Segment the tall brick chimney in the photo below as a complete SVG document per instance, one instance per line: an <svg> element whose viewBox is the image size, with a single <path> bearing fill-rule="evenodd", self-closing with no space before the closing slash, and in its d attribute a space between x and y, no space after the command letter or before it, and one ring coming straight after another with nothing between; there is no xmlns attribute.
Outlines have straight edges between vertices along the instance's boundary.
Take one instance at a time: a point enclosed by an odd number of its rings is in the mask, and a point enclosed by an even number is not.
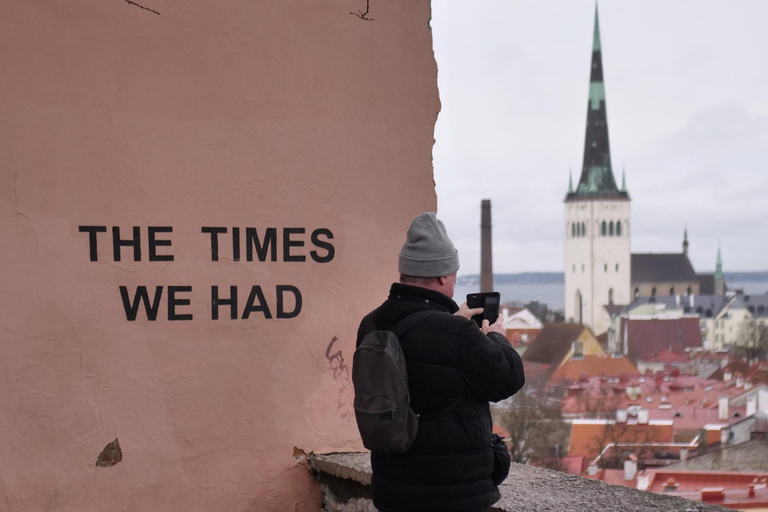
<svg viewBox="0 0 768 512"><path fill-rule="evenodd" d="M493 291L492 247L491 203L490 199L484 199L481 203L481 261L480 292L489 292Z"/></svg>

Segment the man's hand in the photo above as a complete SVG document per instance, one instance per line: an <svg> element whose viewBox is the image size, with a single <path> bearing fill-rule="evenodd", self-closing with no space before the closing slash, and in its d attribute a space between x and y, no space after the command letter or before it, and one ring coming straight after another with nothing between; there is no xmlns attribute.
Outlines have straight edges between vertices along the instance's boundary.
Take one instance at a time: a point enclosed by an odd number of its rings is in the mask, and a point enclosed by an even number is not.
<svg viewBox="0 0 768 512"><path fill-rule="evenodd" d="M472 316L481 314L483 312L483 308L477 308L469 309L466 302L464 302L459 309L455 314L456 315L462 316L470 320Z"/></svg>
<svg viewBox="0 0 768 512"><path fill-rule="evenodd" d="M491 325L488 320L483 320L481 330L486 335L491 332L495 332L500 334L506 338L506 330L504 326L504 318L500 313L496 321Z"/></svg>

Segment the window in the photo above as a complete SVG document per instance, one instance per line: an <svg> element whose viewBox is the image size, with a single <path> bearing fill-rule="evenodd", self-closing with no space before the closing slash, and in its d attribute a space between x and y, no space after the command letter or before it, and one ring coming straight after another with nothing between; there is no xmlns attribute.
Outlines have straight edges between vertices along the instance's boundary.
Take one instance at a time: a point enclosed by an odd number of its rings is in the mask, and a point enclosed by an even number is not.
<svg viewBox="0 0 768 512"><path fill-rule="evenodd" d="M607 224L604 220L602 223L601 230L601 234L602 236L606 236L607 232Z"/></svg>
<svg viewBox="0 0 768 512"><path fill-rule="evenodd" d="M573 271L575 274L576 270L576 266L577 265L573 264Z"/></svg>
<svg viewBox="0 0 768 512"><path fill-rule="evenodd" d="M634 298L638 298L640 294L639 293L639 288L635 288L634 293Z"/></svg>
<svg viewBox="0 0 768 512"><path fill-rule="evenodd" d="M585 265L583 263L581 266L582 273L584 273L585 269Z"/></svg>
<svg viewBox="0 0 768 512"><path fill-rule="evenodd" d="M689 297L692 293L692 288L690 287L687 288L687 293L686 293Z"/></svg>
<svg viewBox="0 0 768 512"><path fill-rule="evenodd" d="M571 225L572 237L576 237L576 226L573 222Z"/></svg>
<svg viewBox="0 0 768 512"><path fill-rule="evenodd" d="M675 291L674 287L671 287L670 290L669 294L670 296L674 296L675 295Z"/></svg>
<svg viewBox="0 0 768 512"><path fill-rule="evenodd" d="M609 236L613 236L614 234L614 223L612 220L609 225Z"/></svg>
<svg viewBox="0 0 768 512"><path fill-rule="evenodd" d="M615 266L615 271L618 272L619 270L619 265L617 262Z"/></svg>
<svg viewBox="0 0 768 512"><path fill-rule="evenodd" d="M619 220L616 225L616 234L617 236L621 236L621 224L622 224Z"/></svg>
<svg viewBox="0 0 768 512"><path fill-rule="evenodd" d="M582 232L582 235L585 236L586 236L586 225L583 221L582 224L582 229L581 227Z"/></svg>
<svg viewBox="0 0 768 512"><path fill-rule="evenodd" d="M604 266L604 272L608 273L607 272L608 265L606 263Z"/></svg>
<svg viewBox="0 0 768 512"><path fill-rule="evenodd" d="M609 304L613 304L613 289L611 288L608 293L608 302Z"/></svg>
<svg viewBox="0 0 768 512"><path fill-rule="evenodd" d="M651 291L651 296L654 297L656 296L656 289L654 286Z"/></svg>

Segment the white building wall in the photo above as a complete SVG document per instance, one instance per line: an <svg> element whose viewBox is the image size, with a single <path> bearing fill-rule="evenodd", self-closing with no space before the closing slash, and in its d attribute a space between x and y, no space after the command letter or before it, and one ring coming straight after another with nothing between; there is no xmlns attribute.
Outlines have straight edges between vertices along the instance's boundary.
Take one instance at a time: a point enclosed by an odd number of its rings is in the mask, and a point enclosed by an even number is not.
<svg viewBox="0 0 768 512"><path fill-rule="evenodd" d="M631 301L630 290L630 200L572 200L565 203L566 240L565 259L565 316L568 321L579 322L577 293L581 293L582 301L581 308L582 322L591 328L598 336L609 328L609 317L603 306L609 303L609 294L612 289L613 304L627 304ZM573 225L584 226L585 232L583 236L574 235ZM602 234L602 222L606 222L606 236ZM621 236L617 234L617 223L621 223ZM614 222L612 237L608 227Z"/></svg>

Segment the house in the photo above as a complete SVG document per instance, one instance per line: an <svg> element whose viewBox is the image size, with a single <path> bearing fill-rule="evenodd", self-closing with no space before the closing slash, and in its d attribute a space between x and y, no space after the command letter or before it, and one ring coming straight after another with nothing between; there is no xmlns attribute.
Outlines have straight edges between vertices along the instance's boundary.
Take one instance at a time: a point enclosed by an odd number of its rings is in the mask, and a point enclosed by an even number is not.
<svg viewBox="0 0 768 512"><path fill-rule="evenodd" d="M687 350L701 348L701 337L699 321L694 317L666 318L630 318L621 318L620 328L618 334L618 343L622 353L627 354L632 361L647 360L664 351L668 351L683 355Z"/></svg>
<svg viewBox="0 0 768 512"><path fill-rule="evenodd" d="M674 446L673 422L669 420L653 420L641 419L636 422L601 419L586 419L582 420L573 420L568 452L568 456L582 456L588 459L595 459L602 455L604 459L619 457L623 451L636 451L642 455L644 459L651 459L655 457L653 452L662 445L674 451ZM645 453L646 449L650 449L650 453Z"/></svg>
<svg viewBox="0 0 768 512"><path fill-rule="evenodd" d="M578 358L590 355L605 355L605 352L595 336L589 328L578 324L550 323L545 325L522 356L524 364L535 363L548 366L549 370L545 380L556 370L571 358Z"/></svg>
<svg viewBox="0 0 768 512"><path fill-rule="evenodd" d="M507 339L517 348L525 346L536 338L543 326L542 322L530 311L526 308L522 308L509 306L502 306L502 312Z"/></svg>
<svg viewBox="0 0 768 512"><path fill-rule="evenodd" d="M759 471L768 472L768 438L762 437L737 445L724 446L720 450L689 458L669 466L668 469L673 470L722 471Z"/></svg>
<svg viewBox="0 0 768 512"><path fill-rule="evenodd" d="M743 345L745 335L754 334L756 329L765 327L768 323L768 294L756 295L744 295L730 292L726 295L656 296L639 296L622 311L621 317L651 317L668 318L694 316L699 318L701 334L705 349L720 350L732 345ZM612 326L616 325L615 318Z"/></svg>
<svg viewBox="0 0 768 512"><path fill-rule="evenodd" d="M681 368L692 369L691 359L686 355L673 352L669 350L664 350L660 352L652 354L648 359L642 359L637 361L637 369L642 373L649 371L653 372L662 371L668 368Z"/></svg>

